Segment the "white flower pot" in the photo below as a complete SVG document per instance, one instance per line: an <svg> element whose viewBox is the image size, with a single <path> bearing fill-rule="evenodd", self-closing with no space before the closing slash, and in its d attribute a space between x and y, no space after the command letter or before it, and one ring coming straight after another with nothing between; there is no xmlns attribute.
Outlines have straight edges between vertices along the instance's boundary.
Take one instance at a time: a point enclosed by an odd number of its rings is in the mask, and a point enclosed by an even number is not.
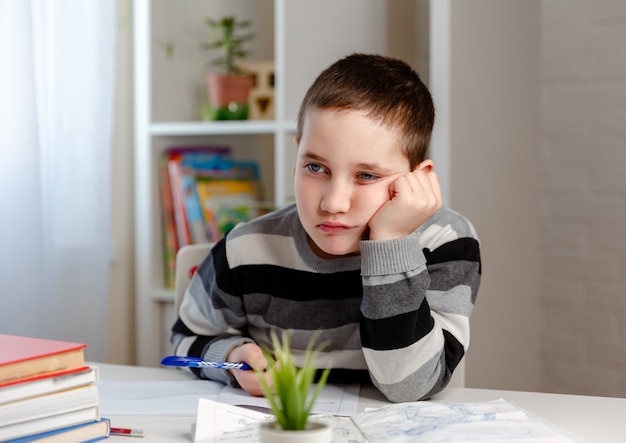
<svg viewBox="0 0 626 443"><path fill-rule="evenodd" d="M283 430L281 426L275 421L261 423L259 430L262 443L330 443L332 440L332 429L329 424L309 420L305 430L293 431L295 430Z"/></svg>

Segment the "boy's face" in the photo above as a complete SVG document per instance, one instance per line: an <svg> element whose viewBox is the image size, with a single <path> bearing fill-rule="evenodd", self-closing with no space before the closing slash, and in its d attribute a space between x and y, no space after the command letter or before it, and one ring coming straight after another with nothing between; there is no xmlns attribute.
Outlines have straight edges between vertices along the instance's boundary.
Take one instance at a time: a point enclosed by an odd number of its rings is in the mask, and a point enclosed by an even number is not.
<svg viewBox="0 0 626 443"><path fill-rule="evenodd" d="M296 141L298 147L294 171L294 185L298 214L316 253L322 257L339 256L360 253L359 241L367 238L369 221L380 207L390 199L389 187L399 176L410 172L409 160L402 154L399 144L399 129L382 126L359 111L349 110L318 110L307 113L301 139Z"/></svg>

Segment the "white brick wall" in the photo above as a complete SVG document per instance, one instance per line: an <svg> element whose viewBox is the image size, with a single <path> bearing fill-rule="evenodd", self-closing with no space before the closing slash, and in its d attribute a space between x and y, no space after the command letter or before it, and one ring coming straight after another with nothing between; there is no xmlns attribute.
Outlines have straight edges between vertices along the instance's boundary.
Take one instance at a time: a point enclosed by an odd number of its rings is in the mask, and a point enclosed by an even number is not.
<svg viewBox="0 0 626 443"><path fill-rule="evenodd" d="M543 260L542 289L542 345L543 387L546 391L626 397L626 2L622 0L542 0L543 168L542 229Z"/></svg>

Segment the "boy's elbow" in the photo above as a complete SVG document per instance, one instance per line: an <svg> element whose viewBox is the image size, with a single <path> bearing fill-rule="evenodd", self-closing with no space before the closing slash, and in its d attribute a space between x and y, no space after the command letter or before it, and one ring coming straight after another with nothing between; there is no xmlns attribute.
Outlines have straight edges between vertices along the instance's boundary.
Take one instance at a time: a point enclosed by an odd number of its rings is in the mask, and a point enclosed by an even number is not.
<svg viewBox="0 0 626 443"><path fill-rule="evenodd" d="M450 373L440 374L439 379L435 375L435 380L420 380L410 377L401 382L390 385L381 384L374 381L375 387L385 396L388 401L395 403L420 401L429 399L436 394L442 391L448 384L451 377Z"/></svg>
<svg viewBox="0 0 626 443"><path fill-rule="evenodd" d="M424 386L406 386L402 384L391 386L387 386L375 385L378 389L385 397L389 402L396 403L420 401L429 399L434 394L431 389Z"/></svg>

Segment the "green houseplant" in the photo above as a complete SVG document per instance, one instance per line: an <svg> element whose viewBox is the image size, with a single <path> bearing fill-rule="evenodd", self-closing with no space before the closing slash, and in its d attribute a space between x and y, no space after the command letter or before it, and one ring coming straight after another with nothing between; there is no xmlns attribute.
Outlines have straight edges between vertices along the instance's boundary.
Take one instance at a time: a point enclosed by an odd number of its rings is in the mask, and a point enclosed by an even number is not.
<svg viewBox="0 0 626 443"><path fill-rule="evenodd" d="M277 417L275 421L263 423L260 430L262 441L266 443L274 443L291 441L306 442L329 442L332 437L332 429L326 424L309 420L312 408L316 399L326 383L331 367L326 367L315 385L315 377L317 372L316 359L324 345L314 346L317 336L313 337L306 348L301 365L296 366L291 348L291 330L282 336L282 344L275 331L271 330L275 362L267 371L273 384L271 389L262 371L256 371L264 395L268 400L272 413Z"/></svg>
<svg viewBox="0 0 626 443"><path fill-rule="evenodd" d="M251 21L247 20L240 21L235 16L225 16L218 20L208 18L206 22L211 32L211 39L209 43L204 44L205 49L218 50L220 55L213 59L211 64L220 68L220 72L212 72L207 75L208 106L203 111L203 117L212 120L236 120L247 119L249 114L249 94L253 84L252 76L246 74L238 65L238 61L245 59L249 55L244 45L255 37L252 33L242 35L238 31L251 27Z"/></svg>

